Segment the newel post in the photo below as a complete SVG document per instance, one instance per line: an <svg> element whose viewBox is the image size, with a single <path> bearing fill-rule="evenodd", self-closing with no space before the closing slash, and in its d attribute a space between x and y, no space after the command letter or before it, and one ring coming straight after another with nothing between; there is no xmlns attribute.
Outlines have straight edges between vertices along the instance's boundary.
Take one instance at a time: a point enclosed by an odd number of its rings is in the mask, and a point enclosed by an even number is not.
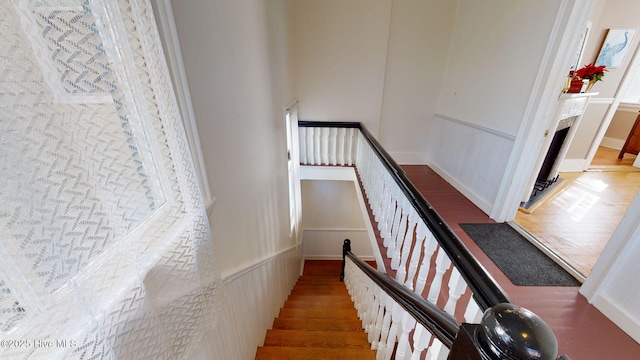
<svg viewBox="0 0 640 360"><path fill-rule="evenodd" d="M462 324L449 354L448 360L558 360L558 345L555 335L546 323L531 311L513 304L501 303L485 311L480 324Z"/></svg>
<svg viewBox="0 0 640 360"><path fill-rule="evenodd" d="M343 243L343 247L342 256L343 260L342 261L342 266L341 270L340 281L342 282L344 281L345 273L346 257L347 253L351 251L351 247L350 243L351 243L350 239L345 239Z"/></svg>

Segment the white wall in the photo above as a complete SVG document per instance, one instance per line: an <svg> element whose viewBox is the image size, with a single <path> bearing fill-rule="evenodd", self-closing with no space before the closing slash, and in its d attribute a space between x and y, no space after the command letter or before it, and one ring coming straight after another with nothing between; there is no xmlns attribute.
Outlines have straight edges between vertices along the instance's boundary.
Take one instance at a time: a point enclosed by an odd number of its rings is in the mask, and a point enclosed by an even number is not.
<svg viewBox="0 0 640 360"><path fill-rule="evenodd" d="M217 200L209 218L220 269L225 282L224 296L216 304L220 314L214 328L203 342L210 346L200 355L202 359L253 359L258 345L262 344L266 332L300 273L302 249L290 235L287 178L286 136L283 107L294 99L291 77L288 0L215 0L209 1L173 0L172 5L210 189Z"/></svg>
<svg viewBox="0 0 640 360"><path fill-rule="evenodd" d="M626 140L633 126L638 115L638 107L618 107L614 116L606 132L601 145L619 150L623 147Z"/></svg>
<svg viewBox="0 0 640 360"><path fill-rule="evenodd" d="M434 124L430 132L429 165L460 190L485 212L490 213L495 202L521 126L527 113L529 100L536 95L534 90L558 10L559 2L551 0L533 2L492 0L488 1L460 0L457 8L454 28Z"/></svg>
<svg viewBox="0 0 640 360"><path fill-rule="evenodd" d="M535 1L513 1L491 0L487 1L469 0L461 0L456 12L455 27L448 57L445 75L441 90L437 113L466 122L515 136L522 120L555 19L558 8L558 2L553 0Z"/></svg>
<svg viewBox="0 0 640 360"><path fill-rule="evenodd" d="M299 118L303 120L338 121L362 121L373 134L377 134L382 96L391 3L391 0L297 0L293 3L294 29L295 88L299 103Z"/></svg>
<svg viewBox="0 0 640 360"><path fill-rule="evenodd" d="M294 245L288 230L288 201L286 163L286 142L282 107L294 98L291 84L287 1L281 0L199 1L173 0L173 9L211 192L217 199L214 214L210 219L213 238L219 253L220 269L224 277Z"/></svg>
<svg viewBox="0 0 640 360"><path fill-rule="evenodd" d="M441 84L453 23L456 1L397 0L392 2L392 6L382 104L380 118L380 127L378 139L398 163L426 164L428 143L425 138L431 126Z"/></svg>
<svg viewBox="0 0 640 360"><path fill-rule="evenodd" d="M301 183L303 215L303 242L305 258L334 259L341 259L343 241L347 238L351 240L352 252L363 259L369 260L373 259L373 251L355 188L355 183L351 181L323 180L303 180Z"/></svg>
<svg viewBox="0 0 640 360"><path fill-rule="evenodd" d="M399 163L425 163L427 147L426 135L432 122L446 57L457 1L445 0L422 1L418 0L295 0L294 5L294 58L296 94L299 100L300 118L304 120L337 121L361 121Z"/></svg>

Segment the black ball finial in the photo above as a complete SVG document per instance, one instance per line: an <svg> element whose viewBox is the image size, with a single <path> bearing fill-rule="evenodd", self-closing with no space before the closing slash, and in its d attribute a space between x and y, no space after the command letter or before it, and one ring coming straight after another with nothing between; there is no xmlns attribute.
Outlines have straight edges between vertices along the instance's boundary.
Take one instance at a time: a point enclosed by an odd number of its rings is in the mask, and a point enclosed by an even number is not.
<svg viewBox="0 0 640 360"><path fill-rule="evenodd" d="M553 332L545 322L531 311L513 304L501 303L485 311L480 324L480 328L476 335L486 357L492 359L519 360L556 360L558 355L558 345L557 340Z"/></svg>

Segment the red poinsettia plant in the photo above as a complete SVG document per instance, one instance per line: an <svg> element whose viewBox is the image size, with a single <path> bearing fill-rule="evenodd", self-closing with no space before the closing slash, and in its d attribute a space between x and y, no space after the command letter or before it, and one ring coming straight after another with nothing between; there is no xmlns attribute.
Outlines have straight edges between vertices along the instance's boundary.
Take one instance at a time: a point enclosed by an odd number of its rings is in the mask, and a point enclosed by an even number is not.
<svg viewBox="0 0 640 360"><path fill-rule="evenodd" d="M599 81L602 80L605 71L608 71L604 65L599 66L595 66L591 64L589 64L575 71L575 75L582 79Z"/></svg>

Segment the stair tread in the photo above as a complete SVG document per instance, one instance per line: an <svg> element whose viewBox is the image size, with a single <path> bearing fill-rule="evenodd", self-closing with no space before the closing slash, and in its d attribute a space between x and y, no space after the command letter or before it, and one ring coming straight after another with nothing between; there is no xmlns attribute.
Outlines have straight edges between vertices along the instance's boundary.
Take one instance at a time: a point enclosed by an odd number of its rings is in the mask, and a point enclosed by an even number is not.
<svg viewBox="0 0 640 360"><path fill-rule="evenodd" d="M289 295L316 295L320 294L325 295L331 295L349 297L346 289L340 289L327 287L323 289L319 289L318 287L299 287L293 289Z"/></svg>
<svg viewBox="0 0 640 360"><path fill-rule="evenodd" d="M340 294L326 295L325 294L321 295L304 293L293 293L286 299L292 301L298 301L321 302L352 302L351 298L348 294L341 295Z"/></svg>
<svg viewBox="0 0 640 360"><path fill-rule="evenodd" d="M348 309L352 309L354 306L352 300L330 301L312 301L290 300L286 300L283 308L294 308L317 309L337 308L341 309L344 308Z"/></svg>
<svg viewBox="0 0 640 360"><path fill-rule="evenodd" d="M375 359L376 355L367 339L367 335L363 330L352 301L344 283L338 280L341 269L341 261L306 261L303 275L298 280L273 324L272 329L268 330L262 347L258 347L255 360L320 359Z"/></svg>
<svg viewBox="0 0 640 360"><path fill-rule="evenodd" d="M376 358L376 352L369 349L347 349L325 348L307 348L285 347L259 347L256 356L255 360L314 360L318 359L331 360L350 360L354 359L373 360Z"/></svg>
<svg viewBox="0 0 640 360"><path fill-rule="evenodd" d="M363 331L361 322L356 319L312 319L290 318L278 318L274 320L272 329L297 330L314 331Z"/></svg>
<svg viewBox="0 0 640 360"><path fill-rule="evenodd" d="M308 347L321 348L333 348L370 349L370 344L368 343L367 336L364 332L343 332L321 331L288 330L276 329L271 329L267 331L265 339L264 346Z"/></svg>
<svg viewBox="0 0 640 360"><path fill-rule="evenodd" d="M300 277L296 283L296 286L312 285L331 286L339 286L346 289L345 285L337 279L325 277Z"/></svg>
<svg viewBox="0 0 640 360"><path fill-rule="evenodd" d="M318 319L357 319L357 312L355 308L347 309L343 308L323 309L288 308L281 308L280 310L279 317L284 318L295 318Z"/></svg>

